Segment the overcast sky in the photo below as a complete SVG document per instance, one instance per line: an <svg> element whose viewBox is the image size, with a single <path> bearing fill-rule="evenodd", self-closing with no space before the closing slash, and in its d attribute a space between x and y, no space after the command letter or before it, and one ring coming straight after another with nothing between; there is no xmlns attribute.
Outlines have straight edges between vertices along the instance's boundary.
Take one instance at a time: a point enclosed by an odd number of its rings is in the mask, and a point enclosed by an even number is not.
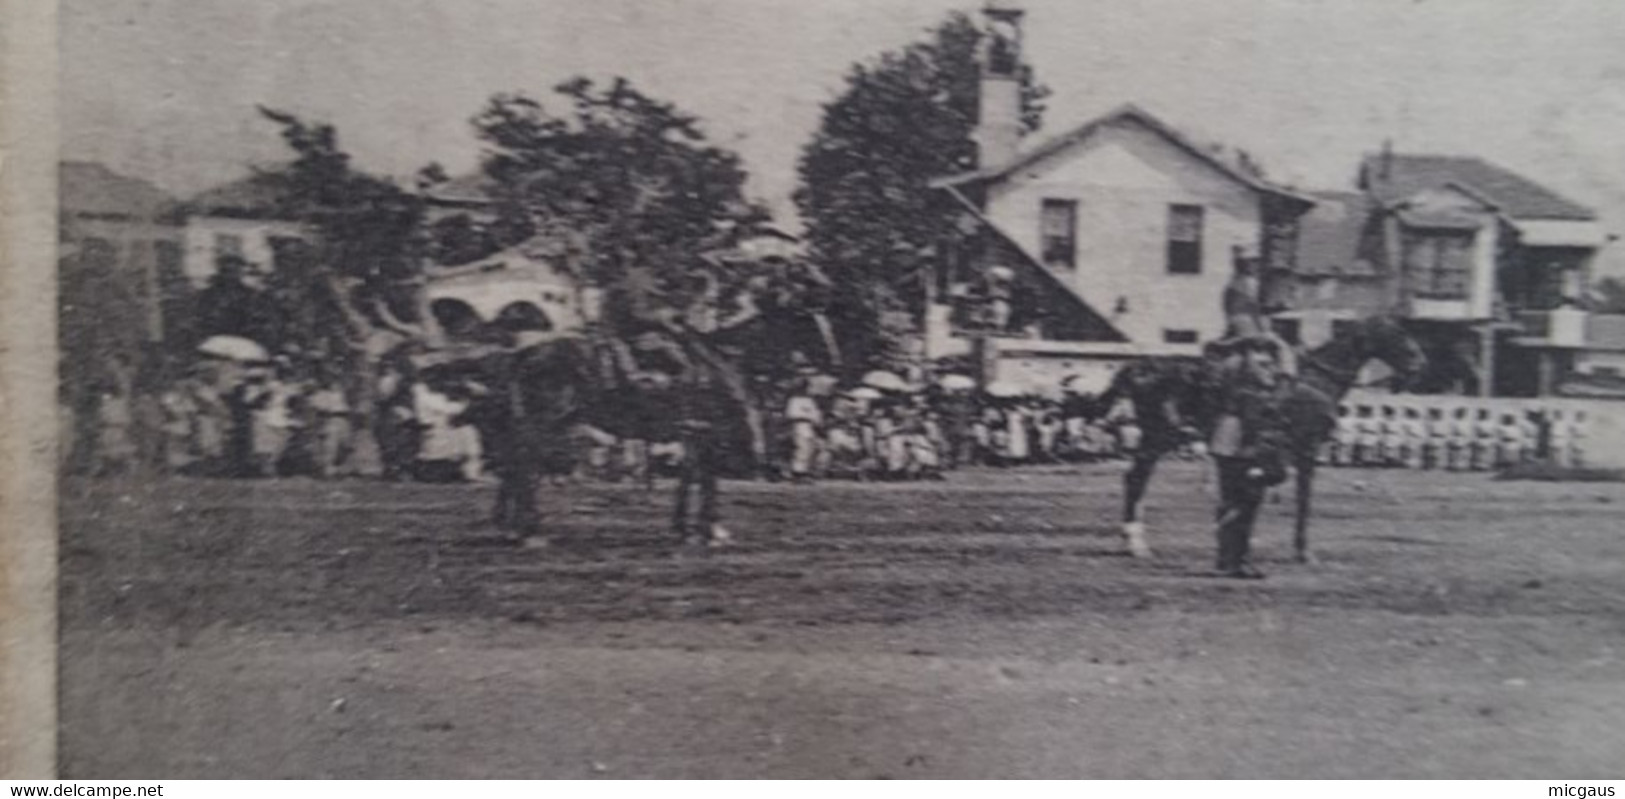
<svg viewBox="0 0 1625 799"><path fill-rule="evenodd" d="M344 142L367 168L403 175L432 160L457 171L473 167L478 151L466 122L493 92L521 90L540 96L571 75L626 76L639 86L701 116L713 138L745 155L755 195L788 211L796 156L851 63L912 41L952 9L975 10L977 0L89 0L61 0L63 157L95 159L184 195L242 174L248 164L282 157L274 130L252 110L260 102L336 123ZM1349 0L1338 2L1275 0L1028 0L1027 57L1053 91L1045 131L1060 131L1128 100L1197 135L1247 149L1278 179L1313 188L1347 187L1360 157L1391 137L1400 151L1480 154L1599 209L1612 230L1625 232L1625 4L1612 0ZM1623 263L1621 242L1607 260Z"/></svg>

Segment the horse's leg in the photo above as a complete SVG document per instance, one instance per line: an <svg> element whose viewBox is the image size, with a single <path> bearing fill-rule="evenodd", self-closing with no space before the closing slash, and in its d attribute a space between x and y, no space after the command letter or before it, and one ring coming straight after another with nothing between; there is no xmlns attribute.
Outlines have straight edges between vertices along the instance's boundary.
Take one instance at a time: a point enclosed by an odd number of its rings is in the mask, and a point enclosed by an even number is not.
<svg viewBox="0 0 1625 799"><path fill-rule="evenodd" d="M701 511L703 517L704 485L704 475L713 468L711 461L714 455L710 450L711 443L705 431L687 430L682 433L682 460L677 483L677 493L673 517L673 531L680 540L691 540L690 509L691 493L700 491L702 506ZM703 529L706 522L701 517L701 530L692 530L694 537L710 532Z"/></svg>
<svg viewBox="0 0 1625 799"><path fill-rule="evenodd" d="M501 472L496 494L495 503L491 522L499 529L506 529L512 526L514 522L514 507L512 499L514 493L512 469L508 468Z"/></svg>
<svg viewBox="0 0 1625 799"><path fill-rule="evenodd" d="M1314 563L1314 558L1308 549L1307 533L1312 504L1312 492L1316 463L1313 455L1300 453L1297 457L1296 471L1296 512L1293 541L1296 560L1301 563Z"/></svg>
<svg viewBox="0 0 1625 799"><path fill-rule="evenodd" d="M672 531L680 541L687 535L688 507L690 488L694 481L695 470L694 461L695 454L692 447L685 442L685 450L676 483L672 521Z"/></svg>
<svg viewBox="0 0 1625 799"><path fill-rule="evenodd" d="M511 468L511 475L508 480L512 485L508 499L511 509L510 516L514 531L521 536L537 535L540 531L540 520L538 504L539 472L535 464L526 463L524 458L518 458Z"/></svg>
<svg viewBox="0 0 1625 799"><path fill-rule="evenodd" d="M653 491L655 487L654 460L653 455L653 443L651 438L642 440L638 459L641 472L642 483L645 491Z"/></svg>
<svg viewBox="0 0 1625 799"><path fill-rule="evenodd" d="M1134 455L1131 467L1123 477L1124 495L1124 510L1122 531L1126 548L1130 555L1137 558L1150 558L1153 554L1146 540L1143 518L1143 501L1156 465L1161 453L1155 448L1143 447Z"/></svg>
<svg viewBox="0 0 1625 799"><path fill-rule="evenodd" d="M717 449L715 442L709 441L703 445L705 452L699 461L698 488L700 494L698 516L700 524L709 537L709 544L713 546L728 544L732 538L731 533L720 524L720 512L719 503Z"/></svg>

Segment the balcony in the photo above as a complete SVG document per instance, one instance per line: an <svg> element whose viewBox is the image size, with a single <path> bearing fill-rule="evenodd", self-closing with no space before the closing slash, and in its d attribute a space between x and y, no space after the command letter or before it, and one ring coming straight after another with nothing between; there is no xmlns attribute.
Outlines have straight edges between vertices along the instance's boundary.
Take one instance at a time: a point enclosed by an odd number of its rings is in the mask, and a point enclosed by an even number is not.
<svg viewBox="0 0 1625 799"><path fill-rule="evenodd" d="M1585 347L1588 339L1588 313L1574 308L1559 308L1548 311L1513 311L1513 318L1518 326L1518 335L1513 339L1516 344L1529 347L1577 349Z"/></svg>

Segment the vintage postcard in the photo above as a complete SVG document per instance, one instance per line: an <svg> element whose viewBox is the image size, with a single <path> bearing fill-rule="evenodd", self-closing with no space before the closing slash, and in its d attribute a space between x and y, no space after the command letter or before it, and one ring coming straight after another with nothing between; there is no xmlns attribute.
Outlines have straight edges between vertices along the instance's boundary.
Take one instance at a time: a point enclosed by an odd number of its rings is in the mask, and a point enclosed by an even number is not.
<svg viewBox="0 0 1625 799"><path fill-rule="evenodd" d="M4 772L68 778L1612 778L1625 757L1625 148L1625 7L1618 3L969 0L464 0L59 0L4 8L4 215L0 579Z"/></svg>

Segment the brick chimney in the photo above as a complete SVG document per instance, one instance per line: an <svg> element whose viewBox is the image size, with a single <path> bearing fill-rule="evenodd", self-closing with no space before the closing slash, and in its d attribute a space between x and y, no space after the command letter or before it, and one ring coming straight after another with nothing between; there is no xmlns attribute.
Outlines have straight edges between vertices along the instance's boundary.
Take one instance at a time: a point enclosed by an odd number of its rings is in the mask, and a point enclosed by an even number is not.
<svg viewBox="0 0 1625 799"><path fill-rule="evenodd" d="M985 168L1005 163L1014 157L1022 132L1021 109L1021 23L1024 11L1008 0L989 0L982 11L984 35L979 60L980 73L978 119L974 135L978 148L978 168Z"/></svg>

